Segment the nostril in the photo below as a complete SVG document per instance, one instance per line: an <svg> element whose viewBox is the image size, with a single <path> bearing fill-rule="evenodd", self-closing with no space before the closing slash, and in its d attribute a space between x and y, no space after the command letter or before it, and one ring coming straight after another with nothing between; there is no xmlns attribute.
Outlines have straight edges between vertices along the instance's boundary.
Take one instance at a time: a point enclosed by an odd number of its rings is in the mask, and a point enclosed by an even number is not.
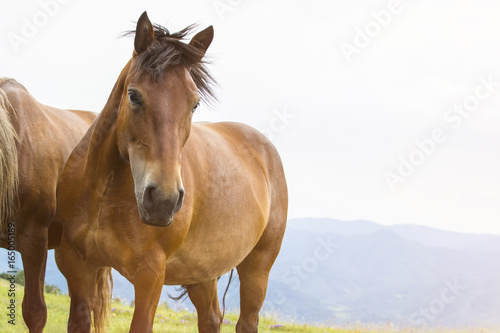
<svg viewBox="0 0 500 333"><path fill-rule="evenodd" d="M155 198L155 194L157 187L156 185L148 185L144 191L143 203L145 208L147 209L151 209L153 207Z"/></svg>
<svg viewBox="0 0 500 333"><path fill-rule="evenodd" d="M182 188L178 189L178 197L177 202L174 208L174 214L178 212L181 208L183 203L184 194L184 190L185 189Z"/></svg>
<svg viewBox="0 0 500 333"><path fill-rule="evenodd" d="M179 197L178 202L182 203L184 195L184 190L185 189L181 188L177 191L179 192Z"/></svg>
<svg viewBox="0 0 500 333"><path fill-rule="evenodd" d="M147 186L146 186L143 192L143 200L142 204L143 208L147 211L149 215L170 216L178 212L181 208L183 203L184 195L184 188L182 187L178 188L177 191L173 191L167 196L156 183L151 183Z"/></svg>

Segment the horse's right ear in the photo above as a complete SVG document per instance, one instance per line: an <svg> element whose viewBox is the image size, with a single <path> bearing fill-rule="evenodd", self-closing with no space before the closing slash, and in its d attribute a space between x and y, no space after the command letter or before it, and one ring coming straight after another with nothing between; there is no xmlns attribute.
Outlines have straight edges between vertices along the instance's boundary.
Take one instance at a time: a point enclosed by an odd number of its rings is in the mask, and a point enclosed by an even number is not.
<svg viewBox="0 0 500 333"><path fill-rule="evenodd" d="M154 39L154 30L153 26L148 17L145 11L140 17L137 23L134 45L135 51L138 54L143 53Z"/></svg>

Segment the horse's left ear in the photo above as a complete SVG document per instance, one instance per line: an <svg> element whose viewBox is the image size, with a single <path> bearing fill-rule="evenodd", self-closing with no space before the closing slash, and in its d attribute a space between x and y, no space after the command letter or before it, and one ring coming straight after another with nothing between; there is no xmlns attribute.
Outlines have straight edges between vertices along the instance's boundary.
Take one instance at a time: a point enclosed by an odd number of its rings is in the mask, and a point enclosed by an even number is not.
<svg viewBox="0 0 500 333"><path fill-rule="evenodd" d="M194 62L198 62L201 61L212 41L214 36L214 31L213 26L209 26L209 27L195 35L190 42L189 45L193 46L199 50L200 51L199 58Z"/></svg>

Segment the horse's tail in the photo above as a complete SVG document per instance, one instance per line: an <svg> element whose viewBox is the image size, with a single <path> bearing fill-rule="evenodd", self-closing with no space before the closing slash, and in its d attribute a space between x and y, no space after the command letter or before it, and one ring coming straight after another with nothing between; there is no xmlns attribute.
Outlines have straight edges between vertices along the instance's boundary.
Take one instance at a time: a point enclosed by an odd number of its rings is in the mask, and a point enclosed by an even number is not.
<svg viewBox="0 0 500 333"><path fill-rule="evenodd" d="M225 303L225 299L229 288L233 279L234 268L233 268L230 273L229 280L224 293L223 296L222 303L223 309L222 314L221 323L222 325L223 321L225 314L226 308Z"/></svg>
<svg viewBox="0 0 500 333"><path fill-rule="evenodd" d="M93 313L93 321L94 329L95 333L104 333L104 328L108 323L108 319L111 307L112 291L113 287L112 270L110 267L106 267L99 270L97 276L97 283L95 291Z"/></svg>
<svg viewBox="0 0 500 333"><path fill-rule="evenodd" d="M17 138L17 134L10 120L9 109L15 112L5 92L0 87L0 220L0 235L7 236L7 226L13 217L16 209L15 199L17 195L18 184L19 180L18 169L18 156L16 142Z"/></svg>

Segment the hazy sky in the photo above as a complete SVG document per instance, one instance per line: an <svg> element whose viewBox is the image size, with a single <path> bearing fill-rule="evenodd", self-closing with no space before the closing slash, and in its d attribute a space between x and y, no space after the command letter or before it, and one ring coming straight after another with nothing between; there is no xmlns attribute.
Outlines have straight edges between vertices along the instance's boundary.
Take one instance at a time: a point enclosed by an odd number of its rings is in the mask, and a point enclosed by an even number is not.
<svg viewBox="0 0 500 333"><path fill-rule="evenodd" d="M194 120L239 121L256 127L271 136L284 161L290 193L289 217L327 217L343 219L366 219L385 224L417 224L457 231L500 234L500 2L492 0L459 1L455 0L325 1L244 1L240 0L172 1L133 1L55 0L26 1L0 0L0 76L17 78L40 102L59 107L101 111L119 73L132 54L133 40L116 38L122 31L134 28L134 22L145 9L151 20L176 31L196 21L202 28L214 24L215 38L209 52L214 64L211 68L219 83L219 103L212 109L204 107L198 110Z"/></svg>

